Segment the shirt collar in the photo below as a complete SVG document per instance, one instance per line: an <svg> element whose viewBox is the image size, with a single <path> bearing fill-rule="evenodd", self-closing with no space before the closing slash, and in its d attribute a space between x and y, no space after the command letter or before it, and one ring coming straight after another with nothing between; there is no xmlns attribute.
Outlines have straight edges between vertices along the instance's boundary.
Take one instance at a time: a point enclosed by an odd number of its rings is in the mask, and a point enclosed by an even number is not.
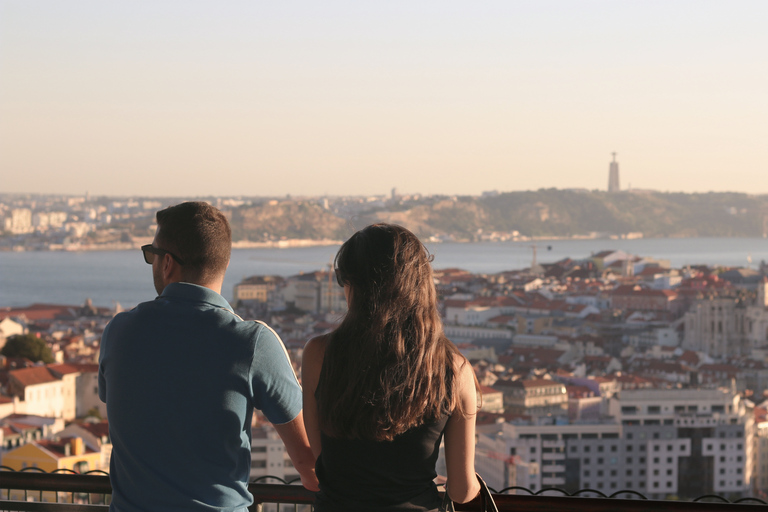
<svg viewBox="0 0 768 512"><path fill-rule="evenodd" d="M234 313L233 309L226 299L218 293L206 287L190 283L182 282L175 282L167 285L160 296L164 298L173 298L196 302L205 302L219 308L223 308Z"/></svg>

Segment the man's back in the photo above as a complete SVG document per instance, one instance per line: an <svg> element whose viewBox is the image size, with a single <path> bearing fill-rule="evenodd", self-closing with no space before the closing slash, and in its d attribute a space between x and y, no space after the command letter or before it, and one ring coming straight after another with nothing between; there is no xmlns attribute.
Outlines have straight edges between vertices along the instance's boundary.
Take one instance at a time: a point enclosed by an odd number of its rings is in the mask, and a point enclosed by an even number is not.
<svg viewBox="0 0 768 512"><path fill-rule="evenodd" d="M114 510L239 510L253 501L247 490L247 481L250 470L250 432L253 407L260 408L273 423L281 424L293 420L301 410L301 392L282 344L274 333L264 324L239 320L221 295L207 288L186 283L171 283L159 298L115 317L103 335L100 359L100 396L107 404L113 450L111 472Z"/></svg>

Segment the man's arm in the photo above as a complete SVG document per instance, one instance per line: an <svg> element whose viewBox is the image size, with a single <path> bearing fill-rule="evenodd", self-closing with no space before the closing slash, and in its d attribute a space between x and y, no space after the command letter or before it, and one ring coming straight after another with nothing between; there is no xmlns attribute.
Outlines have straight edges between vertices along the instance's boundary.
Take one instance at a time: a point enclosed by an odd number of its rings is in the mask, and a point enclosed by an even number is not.
<svg viewBox="0 0 768 512"><path fill-rule="evenodd" d="M312 491L319 491L318 481L315 472L315 458L310 447L304 425L303 414L300 412L297 417L287 423L273 425L284 444L288 454L299 474L301 478L302 485L306 488Z"/></svg>

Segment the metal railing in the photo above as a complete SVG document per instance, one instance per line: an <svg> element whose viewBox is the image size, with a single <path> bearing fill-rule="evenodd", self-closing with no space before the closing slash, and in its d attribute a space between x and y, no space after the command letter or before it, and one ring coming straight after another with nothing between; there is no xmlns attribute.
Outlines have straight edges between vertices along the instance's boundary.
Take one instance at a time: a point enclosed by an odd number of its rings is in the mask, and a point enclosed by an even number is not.
<svg viewBox="0 0 768 512"><path fill-rule="evenodd" d="M705 496L695 501L649 500L639 493L631 491L620 491L608 497L596 490L585 489L571 495L557 489L542 490L535 494L526 489L515 487L493 495L501 512L710 512L745 511L749 506L767 507L764 501L752 498L743 499L736 503L731 503L719 496ZM26 471L0 471L0 511L62 512L105 512L108 508L111 487L108 476L101 474L69 474ZM280 511L287 510L297 512L310 511L315 495L299 485L266 483L261 480L248 484L255 501L250 510L259 512L264 509ZM472 502L465 504L457 504L456 509L462 511L477 510L477 503ZM531 494L508 494L509 491L526 492Z"/></svg>

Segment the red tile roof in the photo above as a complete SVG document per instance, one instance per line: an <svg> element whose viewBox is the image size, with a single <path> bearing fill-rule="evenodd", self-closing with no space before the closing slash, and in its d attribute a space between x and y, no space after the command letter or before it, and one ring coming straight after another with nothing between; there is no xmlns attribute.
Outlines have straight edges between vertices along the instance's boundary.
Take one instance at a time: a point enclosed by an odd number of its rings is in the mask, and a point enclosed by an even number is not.
<svg viewBox="0 0 768 512"><path fill-rule="evenodd" d="M10 371L9 376L17 381L24 387L39 384L58 381L59 379L54 376L46 366L36 366Z"/></svg>

